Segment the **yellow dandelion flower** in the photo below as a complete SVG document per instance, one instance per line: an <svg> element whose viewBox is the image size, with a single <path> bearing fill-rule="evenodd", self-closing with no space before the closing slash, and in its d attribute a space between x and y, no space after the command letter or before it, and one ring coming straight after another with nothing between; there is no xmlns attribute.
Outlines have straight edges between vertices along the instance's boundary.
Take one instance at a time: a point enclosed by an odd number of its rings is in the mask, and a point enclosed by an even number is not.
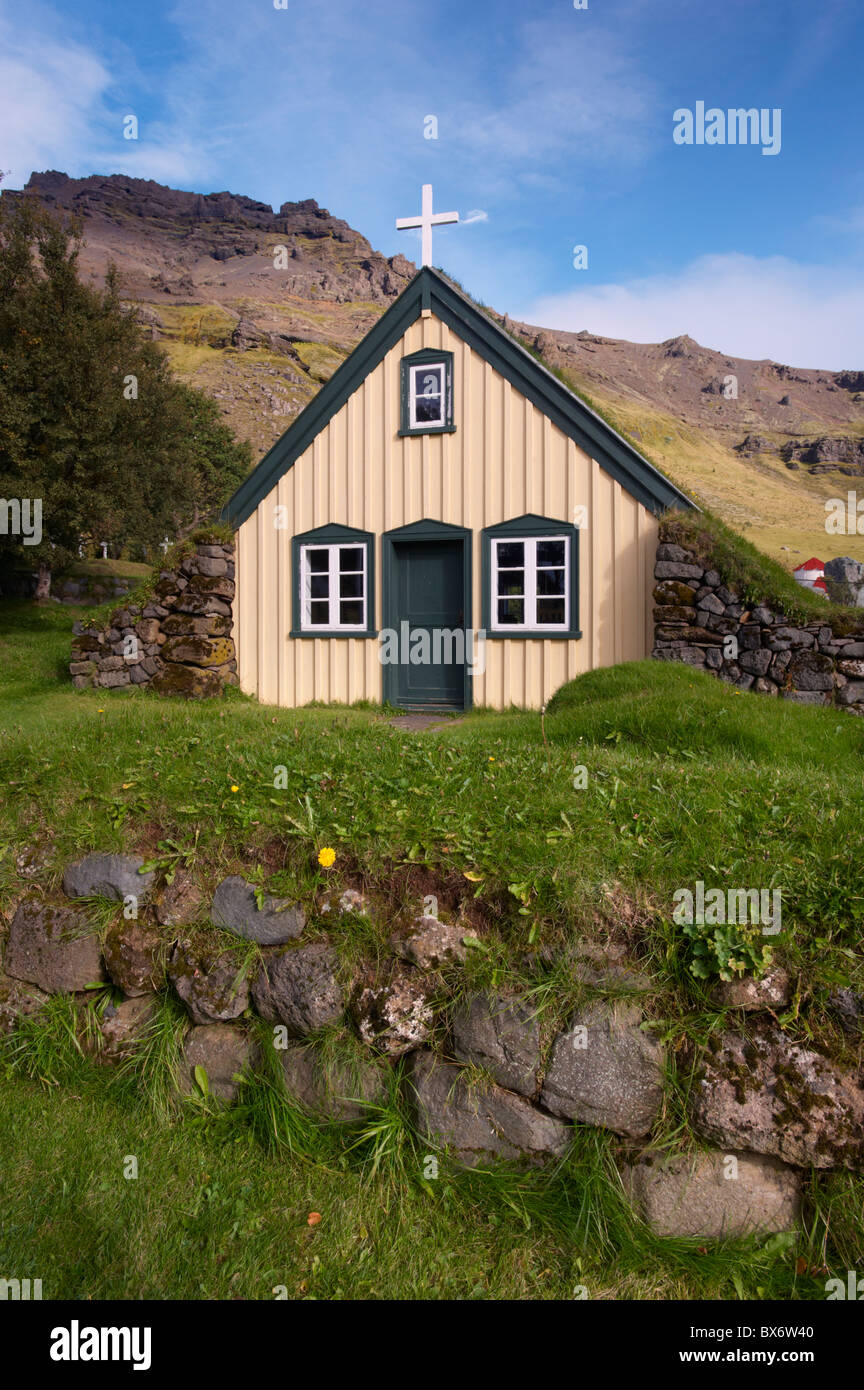
<svg viewBox="0 0 864 1390"><path fill-rule="evenodd" d="M335 850L330 847L322 847L318 855L318 863L325 868L329 868L334 864L336 856Z"/></svg>
<svg viewBox="0 0 864 1390"><path fill-rule="evenodd" d="M239 786L235 784L232 784L230 789L232 793L237 793L239 790Z"/></svg>

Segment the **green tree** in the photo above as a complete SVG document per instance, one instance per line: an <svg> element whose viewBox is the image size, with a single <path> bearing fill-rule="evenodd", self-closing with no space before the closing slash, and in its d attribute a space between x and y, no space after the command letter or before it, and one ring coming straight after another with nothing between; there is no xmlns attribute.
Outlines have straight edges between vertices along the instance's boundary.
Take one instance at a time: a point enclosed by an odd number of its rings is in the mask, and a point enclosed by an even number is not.
<svg viewBox="0 0 864 1390"><path fill-rule="evenodd" d="M0 490L9 518L9 499L41 500L41 537L22 547L23 537L0 534L0 549L31 561L38 568L37 597L48 597L52 574L75 558L82 541L105 541L114 546L156 547L165 534L177 537L216 513L250 469L250 445L238 442L220 419L215 403L200 392L173 380L166 356L121 302L113 267L102 290L82 283L77 273L82 234L79 223L48 213L28 197L0 198Z"/></svg>

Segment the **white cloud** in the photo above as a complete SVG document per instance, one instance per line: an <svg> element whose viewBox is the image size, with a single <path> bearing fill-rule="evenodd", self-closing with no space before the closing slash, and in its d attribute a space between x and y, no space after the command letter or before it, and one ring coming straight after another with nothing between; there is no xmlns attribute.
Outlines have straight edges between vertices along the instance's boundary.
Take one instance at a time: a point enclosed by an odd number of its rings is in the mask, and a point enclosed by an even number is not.
<svg viewBox="0 0 864 1390"><path fill-rule="evenodd" d="M33 169L62 168L75 161L82 144L87 142L93 112L99 108L110 78L97 56L78 45L54 43L43 36L22 39L0 19L0 165L8 174L11 187L25 183Z"/></svg>
<svg viewBox="0 0 864 1390"><path fill-rule="evenodd" d="M603 166L607 171L611 162L631 168L647 153L656 119L657 91L655 80L640 70L620 34L579 27L579 16L559 15L525 23L519 31L519 42L493 83L484 88L482 102L461 97L456 86L452 92L452 120L463 156L472 161L479 187L506 189L516 170L520 176L531 175L552 187L572 186L575 170Z"/></svg>
<svg viewBox="0 0 864 1390"><path fill-rule="evenodd" d="M686 333L707 347L739 357L755 359L769 358L798 366L834 370L863 365L861 324L864 319L864 274L857 270L806 265L782 257L760 258L739 254L719 254L702 256L677 273L584 288L541 298L519 310L511 309L512 316L537 325L574 331L588 331L638 342L658 342Z"/></svg>
<svg viewBox="0 0 864 1390"><path fill-rule="evenodd" d="M213 168L212 153L203 141L182 137L169 123L141 123L139 141L123 139L123 118L138 113L135 100L117 95L118 76L95 50L67 37L48 37L49 20L44 12L35 14L30 28L0 12L0 170L7 174L6 187L22 187L34 170L57 169L77 178L95 173L119 172L181 184L205 175ZM131 89L135 90L134 63L126 54L126 70L132 73ZM59 21L51 25L57 33L63 25Z"/></svg>
<svg viewBox="0 0 864 1390"><path fill-rule="evenodd" d="M460 219L462 225L468 225L479 222L489 222L488 213L479 209L475 209L467 212L465 216Z"/></svg>

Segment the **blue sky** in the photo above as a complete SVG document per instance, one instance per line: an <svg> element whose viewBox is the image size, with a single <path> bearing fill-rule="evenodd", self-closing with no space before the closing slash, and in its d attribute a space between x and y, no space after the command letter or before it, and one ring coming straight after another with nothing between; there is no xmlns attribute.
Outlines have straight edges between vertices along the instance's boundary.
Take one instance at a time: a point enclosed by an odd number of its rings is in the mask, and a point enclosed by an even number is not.
<svg viewBox="0 0 864 1390"><path fill-rule="evenodd" d="M311 196L365 234L377 249L420 257L415 234L395 231L395 218L419 212L421 183L434 184L436 209L476 215L464 225L436 232L434 259L495 308L536 323L654 342L683 332L728 353L830 368L864 365L864 180L860 94L864 39L864 6L852 0L606 0L493 3L459 0L284 0L223 0L135 5L109 0L79 0L73 8L30 0L0 0L0 163L10 187L22 187L33 169L59 168L72 175L123 172L202 192L227 189L274 204ZM709 108L781 109L781 151L767 156L758 145L681 145L673 140L675 110ZM139 140L123 139L123 117L139 120ZM424 117L437 116L438 139L424 139ZM587 246L587 270L572 266L576 245Z"/></svg>

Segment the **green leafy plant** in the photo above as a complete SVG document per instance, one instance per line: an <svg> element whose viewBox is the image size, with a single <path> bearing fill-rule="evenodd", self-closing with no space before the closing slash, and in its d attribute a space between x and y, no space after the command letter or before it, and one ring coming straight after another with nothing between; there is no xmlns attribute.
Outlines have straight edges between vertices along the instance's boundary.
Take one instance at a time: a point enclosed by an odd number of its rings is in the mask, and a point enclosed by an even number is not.
<svg viewBox="0 0 864 1390"><path fill-rule="evenodd" d="M684 932L691 944L691 960L689 966L691 973L702 980L717 976L726 982L750 973L759 976L772 961L772 946L763 936L759 927L735 923L698 923L684 924Z"/></svg>

